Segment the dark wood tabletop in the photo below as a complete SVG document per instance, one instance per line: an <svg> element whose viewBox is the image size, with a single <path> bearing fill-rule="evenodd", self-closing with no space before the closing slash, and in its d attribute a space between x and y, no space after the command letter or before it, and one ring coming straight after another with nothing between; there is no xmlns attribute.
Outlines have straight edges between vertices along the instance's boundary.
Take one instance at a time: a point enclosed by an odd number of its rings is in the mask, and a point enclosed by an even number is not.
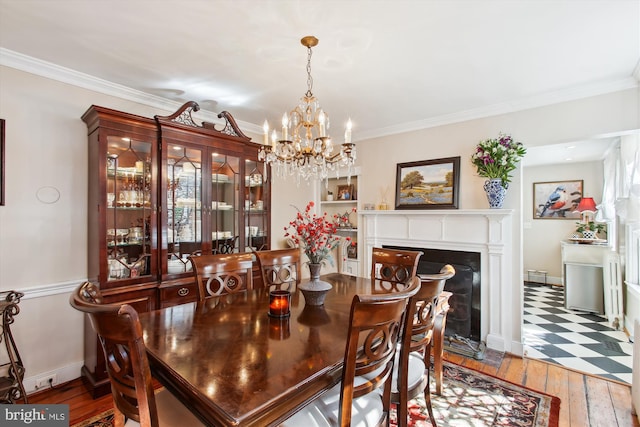
<svg viewBox="0 0 640 427"><path fill-rule="evenodd" d="M199 303L189 303L140 314L153 376L173 392L208 424L214 426L263 426L276 424L285 419L307 402L339 382L348 328L350 307L353 295L372 293L371 280L338 274L329 274L321 278L333 285L322 307L305 306L304 296L299 292L292 292L290 317L282 319L268 317L269 294L267 290L255 290L233 295L211 298Z"/></svg>

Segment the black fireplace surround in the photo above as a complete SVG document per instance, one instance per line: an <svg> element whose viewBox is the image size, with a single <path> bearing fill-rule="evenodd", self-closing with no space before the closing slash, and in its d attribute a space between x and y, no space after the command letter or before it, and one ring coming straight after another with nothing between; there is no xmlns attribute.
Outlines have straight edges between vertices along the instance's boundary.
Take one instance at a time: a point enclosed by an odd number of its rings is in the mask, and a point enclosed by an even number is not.
<svg viewBox="0 0 640 427"><path fill-rule="evenodd" d="M403 250L422 251L423 255L420 259L417 270L417 274L433 274L438 273L444 265L449 264L453 266L456 272L454 276L446 282L444 289L453 294L449 301L451 308L447 317L447 322L445 332L445 336L457 336L479 342L480 338L481 286L480 253L437 249L393 246L383 245L384 248Z"/></svg>

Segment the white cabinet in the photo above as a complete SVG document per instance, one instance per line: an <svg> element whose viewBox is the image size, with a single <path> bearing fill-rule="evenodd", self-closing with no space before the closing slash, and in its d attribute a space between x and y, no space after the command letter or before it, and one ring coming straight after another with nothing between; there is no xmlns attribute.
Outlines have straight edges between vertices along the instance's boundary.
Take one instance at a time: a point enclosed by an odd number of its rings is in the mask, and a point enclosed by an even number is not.
<svg viewBox="0 0 640 427"><path fill-rule="evenodd" d="M565 289L565 308L601 314L605 314L604 305L604 280L603 269L608 255L611 251L611 247L603 245L589 244L581 244L570 242L562 242L563 281Z"/></svg>

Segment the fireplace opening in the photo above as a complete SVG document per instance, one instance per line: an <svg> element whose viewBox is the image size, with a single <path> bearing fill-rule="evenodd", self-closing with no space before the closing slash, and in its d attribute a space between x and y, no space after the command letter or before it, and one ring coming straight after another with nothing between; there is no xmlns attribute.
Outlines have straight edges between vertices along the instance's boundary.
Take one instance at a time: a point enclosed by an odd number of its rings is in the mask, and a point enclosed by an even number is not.
<svg viewBox="0 0 640 427"><path fill-rule="evenodd" d="M481 304L481 286L480 253L460 251L410 247L390 246L385 245L384 248L403 250L419 250L423 252L418 265L417 274L437 274L445 264L451 264L457 273L446 282L444 289L452 293L449 302L451 308L448 314L445 332L446 337L480 342Z"/></svg>

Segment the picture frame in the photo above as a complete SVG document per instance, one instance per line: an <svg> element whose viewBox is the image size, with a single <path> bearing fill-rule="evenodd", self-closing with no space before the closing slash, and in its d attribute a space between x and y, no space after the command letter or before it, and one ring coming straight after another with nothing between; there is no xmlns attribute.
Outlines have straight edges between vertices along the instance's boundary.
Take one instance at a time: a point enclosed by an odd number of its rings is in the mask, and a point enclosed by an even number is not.
<svg viewBox="0 0 640 427"><path fill-rule="evenodd" d="M338 185L337 188L337 193L336 200L355 200L354 191L354 184L351 184L347 185Z"/></svg>
<svg viewBox="0 0 640 427"><path fill-rule="evenodd" d="M581 220L581 213L575 211L584 193L583 180L569 180L565 181L533 182L533 219L554 219L577 220Z"/></svg>
<svg viewBox="0 0 640 427"><path fill-rule="evenodd" d="M460 156L403 163L397 164L395 209L458 209L459 191L459 184Z"/></svg>
<svg viewBox="0 0 640 427"><path fill-rule="evenodd" d="M5 206L5 120L0 118L0 206Z"/></svg>
<svg viewBox="0 0 640 427"><path fill-rule="evenodd" d="M357 244L356 242L352 242L347 248L347 258L352 259L357 259Z"/></svg>

